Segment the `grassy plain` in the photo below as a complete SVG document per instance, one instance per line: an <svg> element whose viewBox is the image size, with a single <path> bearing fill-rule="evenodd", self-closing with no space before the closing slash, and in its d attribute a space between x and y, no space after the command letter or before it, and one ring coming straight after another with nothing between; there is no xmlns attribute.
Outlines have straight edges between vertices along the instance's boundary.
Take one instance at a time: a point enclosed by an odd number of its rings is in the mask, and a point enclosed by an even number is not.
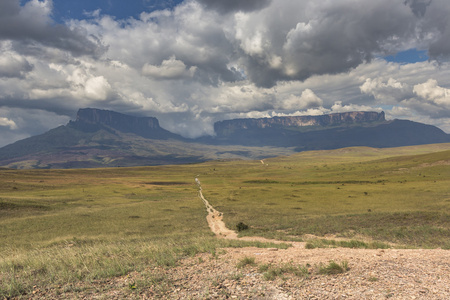
<svg viewBox="0 0 450 300"><path fill-rule="evenodd" d="M450 248L450 150L445 150L444 143L439 150L436 145L410 147L391 149L351 148L329 151L316 151L300 153L292 156L264 160L264 164L251 162L245 162L231 169L219 164L202 180L204 197L218 210L224 213L226 223L231 227L238 222L242 222L250 226L250 230L244 231L240 235L255 235L285 240L302 239L305 234L311 234L319 236L331 235L340 237L364 239L396 244L400 247Z"/></svg>
<svg viewBox="0 0 450 300"><path fill-rule="evenodd" d="M100 280L126 274L132 271L143 271L154 265L173 266L180 257L208 251L214 255L217 248L228 246L247 246L250 242L217 240L210 232L205 219L206 213L202 202L198 197L194 177L201 179L204 197L218 210L224 213L224 220L231 229L240 221L250 226L249 230L242 231L240 235L255 235L284 240L303 240L306 234L320 236L330 235L382 243L393 243L399 247L450 248L450 143L389 149L357 148L299 153L292 156L267 159L263 161L219 161L190 165L123 168L65 170L0 170L0 297L18 296L32 292L34 286L65 290L80 281Z"/></svg>

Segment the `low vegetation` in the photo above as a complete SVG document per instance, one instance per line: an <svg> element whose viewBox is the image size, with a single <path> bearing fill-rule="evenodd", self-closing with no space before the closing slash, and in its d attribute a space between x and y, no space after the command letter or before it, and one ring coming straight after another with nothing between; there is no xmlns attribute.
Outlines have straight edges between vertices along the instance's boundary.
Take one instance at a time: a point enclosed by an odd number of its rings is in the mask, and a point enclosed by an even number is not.
<svg viewBox="0 0 450 300"><path fill-rule="evenodd" d="M257 264L255 257L245 257L238 262L237 268L239 269L245 266L255 267L257 271L262 274L264 279L270 281L290 275L304 278L308 278L312 275L334 275L347 272L350 269L346 260L339 263L331 261L327 264L312 265L308 264L304 265L299 265L292 261L280 265L268 264Z"/></svg>
<svg viewBox="0 0 450 300"><path fill-rule="evenodd" d="M257 263L255 263L255 258L253 257L244 257L244 258L240 260L236 267L240 269L246 266L253 266Z"/></svg>
<svg viewBox="0 0 450 300"><path fill-rule="evenodd" d="M351 148L329 151L314 151L301 153L291 156L264 160L264 165L245 163L230 169L216 165L214 172L208 172L202 179L203 193L213 206L224 214L224 220L231 229L236 222L244 222L250 229L240 232L241 236L260 236L282 240L304 240L304 235L308 234L320 237L328 236L363 242L358 245L353 242L347 245L343 242L327 245L322 242L322 246L343 246L361 248L384 248L388 246L415 248L437 248L450 249L450 216L448 212L450 207L450 151L446 150L449 144L443 144L440 149L435 145L388 149Z"/></svg>
<svg viewBox="0 0 450 300"><path fill-rule="evenodd" d="M330 261L329 264L325 265L323 264L319 266L318 274L333 275L343 273L349 270L348 263L347 261L344 261L339 264L334 261Z"/></svg>
<svg viewBox="0 0 450 300"><path fill-rule="evenodd" d="M341 240L337 241L332 239L313 239L306 242L305 248L309 249L320 248L334 248L338 247L347 248L370 249L387 249L392 247L388 244L380 242L365 242L357 240Z"/></svg>
<svg viewBox="0 0 450 300"><path fill-rule="evenodd" d="M308 266L305 266L297 265L292 262L291 263L283 264L282 266L278 266L264 265L260 268L260 271L263 271L263 276L265 280L274 280L278 277L281 277L288 274L294 275L300 277L308 278L310 274L310 269L309 271Z"/></svg>
<svg viewBox="0 0 450 300"><path fill-rule="evenodd" d="M246 230L250 227L248 225L242 222L239 222L236 226L237 231L240 232L244 230Z"/></svg>
<svg viewBox="0 0 450 300"><path fill-rule="evenodd" d="M450 249L450 162L450 144L443 144L389 149L353 148L329 151L304 152L293 156L254 161L217 161L192 165L104 169L48 170L0 170L0 298L8 298L32 293L34 286L62 291L80 281L87 282L128 274L133 271L143 272L152 266L175 267L181 258L204 252L215 254L221 247L288 247L287 244L272 244L217 239L210 231L205 219L206 211L197 193L196 176L201 180L203 194L210 204L223 213L225 222L230 229L241 223L249 228L239 231L240 236L261 236L289 241L307 241L308 248L325 247L378 248L394 247ZM304 274L303 268L269 266L257 266L268 280L287 272ZM150 276L147 282L133 283L140 286L165 279ZM315 239L305 237L312 234Z"/></svg>

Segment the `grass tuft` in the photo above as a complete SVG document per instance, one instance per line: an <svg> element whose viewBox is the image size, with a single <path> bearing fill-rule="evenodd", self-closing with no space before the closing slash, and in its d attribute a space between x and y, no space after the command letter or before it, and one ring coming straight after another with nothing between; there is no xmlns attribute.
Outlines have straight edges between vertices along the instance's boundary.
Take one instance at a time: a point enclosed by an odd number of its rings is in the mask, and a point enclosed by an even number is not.
<svg viewBox="0 0 450 300"><path fill-rule="evenodd" d="M287 274L291 274L299 277L308 278L309 276L309 271L307 266L296 265L291 262L280 266L262 265L259 268L259 272L263 274L263 278L268 281L274 281L277 277L281 277Z"/></svg>
<svg viewBox="0 0 450 300"><path fill-rule="evenodd" d="M247 266L254 266L256 265L254 257L245 257L241 259L236 266L239 269L243 268Z"/></svg>
<svg viewBox="0 0 450 300"><path fill-rule="evenodd" d="M349 270L348 263L347 261L344 261L339 264L334 261L331 261L326 265L321 264L319 267L318 274L331 275L333 275L343 273Z"/></svg>
<svg viewBox="0 0 450 300"><path fill-rule="evenodd" d="M325 248L331 248L340 247L344 248L367 249L385 249L392 248L388 244L380 242L368 242L368 243L356 240L344 241L340 241L325 239L314 239L308 241L305 246L306 249Z"/></svg>

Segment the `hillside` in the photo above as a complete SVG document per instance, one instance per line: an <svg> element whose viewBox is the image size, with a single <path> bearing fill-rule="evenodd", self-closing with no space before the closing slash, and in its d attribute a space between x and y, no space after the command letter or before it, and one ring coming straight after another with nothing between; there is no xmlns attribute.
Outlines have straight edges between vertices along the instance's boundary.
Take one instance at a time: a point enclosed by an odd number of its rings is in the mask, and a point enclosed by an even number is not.
<svg viewBox="0 0 450 300"><path fill-rule="evenodd" d="M63 126L51 130L41 135L31 137L6 146L0 149L0 166L12 168L81 168L138 166L194 163L219 159L258 159L290 154L301 151L327 149L334 149L353 146L366 146L379 148L450 142L450 136L434 126L403 120L385 121L384 113L368 112L354 112L315 116L281 117L258 119L239 119L222 121L215 124L216 135L192 139L188 139L161 128L158 119L151 117L136 117L105 110L87 108L79 110L76 119Z"/></svg>

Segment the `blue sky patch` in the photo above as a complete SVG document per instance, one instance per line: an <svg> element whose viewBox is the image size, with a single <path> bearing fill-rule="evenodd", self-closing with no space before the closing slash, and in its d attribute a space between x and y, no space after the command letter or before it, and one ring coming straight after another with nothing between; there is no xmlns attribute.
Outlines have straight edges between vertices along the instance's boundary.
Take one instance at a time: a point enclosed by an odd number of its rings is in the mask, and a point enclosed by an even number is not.
<svg viewBox="0 0 450 300"><path fill-rule="evenodd" d="M63 22L68 19L85 19L86 17L85 12L92 12L101 9L101 14L113 16L117 19L125 19L130 17L139 18L139 15L143 12L149 12L157 10L172 8L183 1L181 0L165 0L161 1L155 0L134 0L130 1L118 0L78 0L74 1L60 0L53 0L54 10L53 14L57 22Z"/></svg>
<svg viewBox="0 0 450 300"><path fill-rule="evenodd" d="M389 56L385 56L384 59L389 62L402 63L404 64L409 63L413 63L426 61L430 58L429 57L426 50L409 49L409 50L398 52L397 54Z"/></svg>

